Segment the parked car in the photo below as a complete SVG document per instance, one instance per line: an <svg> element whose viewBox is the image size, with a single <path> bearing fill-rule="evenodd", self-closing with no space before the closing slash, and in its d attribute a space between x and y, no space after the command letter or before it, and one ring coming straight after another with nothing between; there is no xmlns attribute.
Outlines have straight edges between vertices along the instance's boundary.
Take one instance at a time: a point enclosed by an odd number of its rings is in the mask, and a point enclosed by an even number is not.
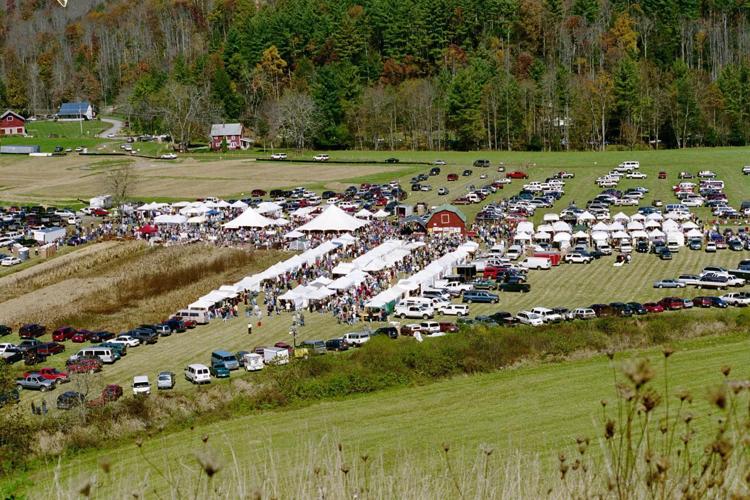
<svg viewBox="0 0 750 500"><path fill-rule="evenodd" d="M211 375L208 367L202 364L191 364L186 367L184 372L185 379L194 384L210 383Z"/></svg>
<svg viewBox="0 0 750 500"><path fill-rule="evenodd" d="M52 341L60 342L72 339L75 334L77 333L76 329L69 326L63 326L53 331L52 336Z"/></svg>
<svg viewBox="0 0 750 500"><path fill-rule="evenodd" d="M661 304L653 302L648 302L650 303L644 303L643 306L646 311L650 313L656 313L663 312L664 308Z"/></svg>
<svg viewBox="0 0 750 500"><path fill-rule="evenodd" d="M677 297L666 297L657 302L666 310L679 310L684 308L684 303L681 298Z"/></svg>
<svg viewBox="0 0 750 500"><path fill-rule="evenodd" d="M212 363L209 370L211 376L218 378L226 378L230 377L230 371L224 363L216 362L218 363Z"/></svg>
<svg viewBox="0 0 750 500"><path fill-rule="evenodd" d="M528 293L531 287L530 284L519 281L508 281L501 283L498 287L498 291L509 292L515 292Z"/></svg>
<svg viewBox="0 0 750 500"><path fill-rule="evenodd" d="M428 306L410 305L404 306L400 305L396 307L394 314L398 317L402 318L417 318L428 319L434 317L434 309Z"/></svg>
<svg viewBox="0 0 750 500"><path fill-rule="evenodd" d="M577 263L590 264L593 259L591 256L578 252L574 252L569 254L565 255L564 260L568 263Z"/></svg>
<svg viewBox="0 0 750 500"><path fill-rule="evenodd" d="M637 302L628 302L627 304L633 313L633 314L638 315L643 315L647 313L648 312L642 304Z"/></svg>
<svg viewBox="0 0 750 500"><path fill-rule="evenodd" d="M326 341L326 349L330 351L345 351L349 349L348 344L341 338L333 338L335 339L330 339Z"/></svg>
<svg viewBox="0 0 750 500"><path fill-rule="evenodd" d="M286 160L287 158L288 157L286 153L274 153L271 155L271 159L274 160Z"/></svg>
<svg viewBox="0 0 750 500"><path fill-rule="evenodd" d="M6 336L12 333L12 331L11 327L4 325L0 325L0 336Z"/></svg>
<svg viewBox="0 0 750 500"><path fill-rule="evenodd" d="M520 171L511 171L513 172L506 173L506 177L513 179L528 179L529 175L525 173Z"/></svg>
<svg viewBox="0 0 750 500"><path fill-rule="evenodd" d="M110 341L110 342L116 344L122 344L128 347L136 347L140 345L140 339L136 338L129 335L121 335Z"/></svg>
<svg viewBox="0 0 750 500"><path fill-rule="evenodd" d="M96 407L103 406L107 403L117 401L123 394L123 390L121 386L116 384L110 384L105 387L102 391L99 397L88 401L86 404L89 407Z"/></svg>
<svg viewBox="0 0 750 500"><path fill-rule="evenodd" d="M49 367L45 367L40 369L33 372L28 372L23 374L23 378L33 374L39 375L46 379L50 380L57 384L66 383L70 381L68 373L60 371L58 369Z"/></svg>
<svg viewBox="0 0 750 500"><path fill-rule="evenodd" d="M572 311L572 315L577 319L583 319L583 320L596 318L596 313L593 309L589 308L577 308Z"/></svg>
<svg viewBox="0 0 750 500"><path fill-rule="evenodd" d="M462 304L446 304L448 305L441 306L438 310L441 314L446 315L465 316L469 316L469 306Z"/></svg>
<svg viewBox="0 0 750 500"><path fill-rule="evenodd" d="M57 409L62 410L69 410L78 406L84 405L86 400L85 395L75 391L66 391L58 396L56 401L56 405Z"/></svg>
<svg viewBox="0 0 750 500"><path fill-rule="evenodd" d="M499 299L498 295L482 290L473 290L464 292L462 299L463 303L498 303Z"/></svg>
<svg viewBox="0 0 750 500"><path fill-rule="evenodd" d="M176 381L176 377L174 373L169 371L163 371L158 374L157 379L157 390L168 390L174 388Z"/></svg>
<svg viewBox="0 0 750 500"><path fill-rule="evenodd" d="M36 353L44 357L64 352L65 346L62 344L55 342L48 342L39 344L36 348Z"/></svg>
<svg viewBox="0 0 750 500"><path fill-rule="evenodd" d="M345 342L350 345L355 347L359 347L370 340L370 334L367 332L349 332L342 337Z"/></svg>
<svg viewBox="0 0 750 500"><path fill-rule="evenodd" d="M686 283L673 279L663 279L654 283L653 288L686 288Z"/></svg>
<svg viewBox="0 0 750 500"><path fill-rule="evenodd" d="M19 337L23 339L30 339L40 337L46 333L46 329L43 325L35 324L25 324L20 327L19 332Z"/></svg>
<svg viewBox="0 0 750 500"><path fill-rule="evenodd" d="M54 389L56 384L54 381L47 379L36 373L33 373L27 376L16 379L16 384L20 389L33 390L37 390L44 392Z"/></svg>
<svg viewBox="0 0 750 500"><path fill-rule="evenodd" d="M544 323L543 318L539 315L530 311L520 311L516 316L520 323L523 324L533 326L542 326Z"/></svg>
<svg viewBox="0 0 750 500"><path fill-rule="evenodd" d="M740 307L745 307L750 304L750 293L744 292L733 292L721 296L720 299L729 305Z"/></svg>

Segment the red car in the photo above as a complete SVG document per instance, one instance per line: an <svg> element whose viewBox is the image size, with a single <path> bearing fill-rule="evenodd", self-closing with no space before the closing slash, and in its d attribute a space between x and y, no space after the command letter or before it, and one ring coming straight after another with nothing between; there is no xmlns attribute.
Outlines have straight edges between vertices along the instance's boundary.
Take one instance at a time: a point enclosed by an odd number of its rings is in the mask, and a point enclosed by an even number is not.
<svg viewBox="0 0 750 500"><path fill-rule="evenodd" d="M99 217L109 216L109 212L107 210L100 208L95 208L91 210L91 215Z"/></svg>
<svg viewBox="0 0 750 500"><path fill-rule="evenodd" d="M492 183L492 186L499 190L500 189L504 189L504 183L498 182L497 181Z"/></svg>
<svg viewBox="0 0 750 500"><path fill-rule="evenodd" d="M667 173L664 171L660 171L658 174L658 179L666 179L667 177Z"/></svg>
<svg viewBox="0 0 750 500"><path fill-rule="evenodd" d="M449 181L457 181L458 179L458 174L452 173L453 174L448 174L447 179Z"/></svg>
<svg viewBox="0 0 750 500"><path fill-rule="evenodd" d="M187 319L183 319L182 321L186 329L192 329L196 327L197 326L197 322L194 320Z"/></svg>
<svg viewBox="0 0 750 500"><path fill-rule="evenodd" d="M25 377L29 376L31 373L35 373L45 379L53 381L57 383L62 383L69 382L69 377L67 373L59 371L56 368L46 367L34 372L28 372L23 375Z"/></svg>
<svg viewBox="0 0 750 500"><path fill-rule="evenodd" d="M267 192L261 189L255 189L251 192L251 196L254 197L261 197L266 196Z"/></svg>
<svg viewBox="0 0 750 500"><path fill-rule="evenodd" d="M83 343L91 340L93 332L86 330L79 330L71 338L72 342L77 343Z"/></svg>
<svg viewBox="0 0 750 500"><path fill-rule="evenodd" d="M514 171L506 174L507 179L508 178L515 179L528 179L529 175L524 172L518 171Z"/></svg>
<svg viewBox="0 0 750 500"><path fill-rule="evenodd" d="M679 310L684 308L684 303L682 299L677 297L666 297L658 302L665 310Z"/></svg>
<svg viewBox="0 0 750 500"><path fill-rule="evenodd" d="M102 370L102 362L97 358L80 358L76 360L67 362L68 373L91 373L98 372Z"/></svg>
<svg viewBox="0 0 750 500"><path fill-rule="evenodd" d="M708 308L712 307L713 301L711 297L704 296L700 296L693 299L693 303L695 307Z"/></svg>
<svg viewBox="0 0 750 500"><path fill-rule="evenodd" d="M65 326L57 329L53 332L52 337L52 341L60 342L68 340L73 338L73 336L77 333L75 329L69 326Z"/></svg>
<svg viewBox="0 0 750 500"><path fill-rule="evenodd" d="M471 201L465 198L461 197L454 200L452 202L453 205L468 205L472 203Z"/></svg>
<svg viewBox="0 0 750 500"><path fill-rule="evenodd" d="M459 331L458 327L455 323L449 322L441 322L439 323L440 327L440 332L455 333Z"/></svg>
<svg viewBox="0 0 750 500"><path fill-rule="evenodd" d="M66 347L62 344L55 342L47 342L49 343L44 343L38 346L37 353L43 356L48 356L64 352Z"/></svg>
<svg viewBox="0 0 750 500"><path fill-rule="evenodd" d="M91 400L86 403L88 407L96 407L103 406L108 403L118 400L123 395L123 391L122 387L116 384L110 384L103 389L101 394L98 398Z"/></svg>
<svg viewBox="0 0 750 500"><path fill-rule="evenodd" d="M664 307L658 303L650 302L651 303L646 303L642 305L647 312L652 313L664 312Z"/></svg>

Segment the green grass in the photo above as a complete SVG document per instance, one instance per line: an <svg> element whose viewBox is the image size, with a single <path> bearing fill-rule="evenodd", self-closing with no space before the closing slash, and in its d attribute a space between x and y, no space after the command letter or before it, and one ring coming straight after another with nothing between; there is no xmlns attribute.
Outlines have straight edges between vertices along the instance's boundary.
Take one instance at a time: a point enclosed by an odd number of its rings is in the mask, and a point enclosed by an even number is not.
<svg viewBox="0 0 750 500"><path fill-rule="evenodd" d="M444 443L449 444L459 463L475 455L481 444L492 446L500 460L519 454L538 457L549 472L554 467L558 451L573 449L576 436L590 436L596 441L602 430L596 423L601 415L600 399L615 400L611 366L604 355L589 358L548 364L536 364L485 375L461 377L425 386L392 390L313 405L287 411L269 411L187 429L153 439L144 436L143 454L162 471L194 467L193 453L200 448L202 435L210 438L209 444L225 465L235 463L241 470L266 471L273 479L300 477L309 473L310 462L303 455L342 443L347 457L354 462L361 453L376 457L387 471L402 465L406 456L412 468L427 476L440 473L442 461L440 451ZM745 333L726 337L710 337L679 342L675 345L677 352L670 360L670 392L683 387L695 396L694 410L695 423L701 443L707 438L705 431L713 421L703 396L707 387L720 382L719 368L724 365L733 366L732 378L741 380L750 376L746 361L750 353ZM146 481L149 489L164 490L165 479L145 464L138 448L130 443L112 450L94 451L62 460L59 466L60 484L76 486L84 478L97 474L97 464L102 456L110 457L112 483L102 483L102 494L123 493L110 488L127 487ZM31 493L51 486L55 462L22 478L16 477L12 487ZM657 370L654 387L663 387L661 355L657 348L636 354L651 357ZM252 483L245 485L251 489L263 487Z"/></svg>
<svg viewBox="0 0 750 500"><path fill-rule="evenodd" d="M74 148L78 147L93 148L106 141L95 136L110 127L108 123L97 120L83 122L43 121L26 122L27 134L34 137L25 137L13 136L0 139L0 145L39 145L42 152L53 152L55 147L60 146L64 148Z"/></svg>

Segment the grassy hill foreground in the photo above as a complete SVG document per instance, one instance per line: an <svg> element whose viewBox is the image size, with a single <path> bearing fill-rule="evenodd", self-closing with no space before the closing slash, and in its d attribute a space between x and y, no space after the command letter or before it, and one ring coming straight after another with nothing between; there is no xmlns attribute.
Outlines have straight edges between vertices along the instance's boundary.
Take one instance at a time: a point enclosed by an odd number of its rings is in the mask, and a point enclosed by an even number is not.
<svg viewBox="0 0 750 500"><path fill-rule="evenodd" d="M631 358L650 358L654 379L635 392L651 387L672 396L657 401L653 422L663 418L668 403L674 416L680 403L690 410L691 432L695 432L693 452L697 454L711 441L719 413L707 400L709 389L723 383L722 369L729 380L750 380L750 346L746 332L676 341L669 365L668 388L665 384L662 348L618 353L611 362L608 355L581 355L563 362L525 364L490 374L462 376L426 385L388 390L366 395L234 417L230 411L223 420L203 425L199 422L151 439L145 430L135 441L110 449L91 451L43 464L31 471L5 479L2 493L43 497L71 497L83 494L101 498L183 496L234 498L253 496L260 498L351 498L357 491L371 498L443 498L465 496L504 498L537 497L552 489L555 497L565 497L570 485L560 481L560 472L568 462L559 463L558 452L576 455L576 437L589 437L591 457L605 455L603 412L620 424L628 410L625 385L620 388L620 399L615 393L613 376ZM747 491L747 486L727 479L726 491ZM648 419L648 411L633 406L635 421ZM636 381L644 369L617 379ZM739 420L748 418L746 401ZM747 465L747 444L743 463Z"/></svg>

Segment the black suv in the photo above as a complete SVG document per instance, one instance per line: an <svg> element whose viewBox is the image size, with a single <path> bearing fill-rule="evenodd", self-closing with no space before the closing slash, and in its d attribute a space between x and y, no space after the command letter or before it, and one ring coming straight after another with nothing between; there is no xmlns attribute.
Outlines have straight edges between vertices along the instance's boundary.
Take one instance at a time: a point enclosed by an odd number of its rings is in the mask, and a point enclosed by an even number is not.
<svg viewBox="0 0 750 500"><path fill-rule="evenodd" d="M43 325L35 324L25 324L19 329L19 334L20 338L25 339L34 338L39 337L45 334L46 329Z"/></svg>
<svg viewBox="0 0 750 500"><path fill-rule="evenodd" d="M0 336L4 336L8 335L12 333L12 329L9 327L5 325L0 325Z"/></svg>
<svg viewBox="0 0 750 500"><path fill-rule="evenodd" d="M506 282L499 285L498 290L505 292L515 292L528 293L531 287L530 284L516 281L512 281L510 282Z"/></svg>
<svg viewBox="0 0 750 500"><path fill-rule="evenodd" d="M345 351L349 349L348 343L341 338L333 338L335 339L330 339L326 341L325 345L327 350L332 351Z"/></svg>
<svg viewBox="0 0 750 500"><path fill-rule="evenodd" d="M386 336L392 339L398 339L398 330L394 327L380 327L374 331L371 335L371 337L377 336L381 335Z"/></svg>
<svg viewBox="0 0 750 500"><path fill-rule="evenodd" d="M476 167L487 168L491 166L491 164L489 160L483 159L478 159L473 162L473 166Z"/></svg>

